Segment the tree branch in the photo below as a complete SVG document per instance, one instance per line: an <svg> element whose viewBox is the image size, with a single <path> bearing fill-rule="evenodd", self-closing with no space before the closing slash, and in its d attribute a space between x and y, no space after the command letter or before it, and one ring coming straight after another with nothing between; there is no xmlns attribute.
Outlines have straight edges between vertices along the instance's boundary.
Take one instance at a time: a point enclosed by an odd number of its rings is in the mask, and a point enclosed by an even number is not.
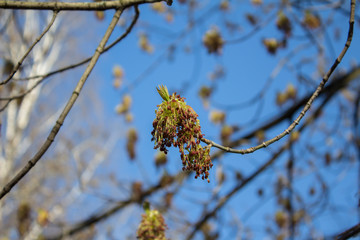
<svg viewBox="0 0 360 240"><path fill-rule="evenodd" d="M60 235L50 237L45 238L50 240L60 239L66 236L71 236L84 230L91 226L108 218L115 214L123 208L127 206L131 203L135 203L137 201L131 197L128 199L120 202L115 206L106 210L101 213L95 214L79 222L72 227L65 231ZM360 67L350 73L345 77L340 78L329 85L326 88L322 93L329 93L323 101L322 103L313 114L313 116L309 119L314 120L321 112L325 105L330 102L331 97L337 92L347 85L353 79L360 74ZM162 189L165 185L157 184L156 185L148 188L148 190L144 191L139 199L144 199ZM183 174L187 174L187 178L191 174L180 171L177 175L168 177L172 179L177 179ZM305 103L299 105L294 110L291 108L284 113L290 112L286 116L293 113ZM213 160L221 156L217 153L223 153L223 151L220 151L212 155L211 158ZM246 183L242 182L244 188L249 182L249 180L254 180L256 176L251 179L248 178L244 180ZM312 122L308 120L300 129L300 131L306 126ZM282 120L276 119L275 123L280 123ZM286 119L289 117L280 116L280 119ZM304 98L304 103L307 99L309 98ZM237 192L242 188L237 188ZM269 164L270 159L266 164ZM276 162L274 160L272 163Z"/></svg>
<svg viewBox="0 0 360 240"><path fill-rule="evenodd" d="M284 151L290 148L294 142L291 139L283 145L270 159L255 171L254 173L237 185L223 197L221 199L213 210L208 212L195 224L192 232L188 235L187 239L192 239L197 231L200 230L203 224L212 217L215 216L216 212L224 206L230 199L234 194L244 187L251 181L257 177L258 175L264 171L276 161ZM303 131L303 129L309 125L314 120L319 116L322 110L329 101L332 95L328 95L322 102L321 104L312 115L309 121L307 121L300 127L299 131Z"/></svg>
<svg viewBox="0 0 360 240"><path fill-rule="evenodd" d="M111 22L93 56L90 62L79 81L74 90L71 96L59 117L52 129L45 142L34 156L16 175L16 176L7 183L0 193L0 199L2 199L6 194L10 192L13 187L29 172L41 158L45 153L51 145L60 129L65 119L73 106L79 95L84 85L95 65L104 47L115 27L124 9L118 9L115 13Z"/></svg>
<svg viewBox="0 0 360 240"><path fill-rule="evenodd" d="M344 240L354 237L360 233L360 223L343 232L338 235L337 235L335 239L338 240Z"/></svg>
<svg viewBox="0 0 360 240"><path fill-rule="evenodd" d="M20 94L12 96L6 97L0 97L0 101L8 101L7 104L13 100L17 99L22 98L29 93L45 80L47 78L58 73L80 66L88 62L93 58L89 57L75 64L70 65L60 69L47 73L48 74L34 76L22 79L16 79L19 80L28 80L37 78L41 78L40 80L36 82L33 86L24 92ZM117 39L108 46L104 48L100 54L102 54L109 50L123 39L130 33L137 21L139 16L139 12L138 7L136 4L134 8L135 10L135 15L131 23L124 33ZM0 112L4 109L2 108L1 107Z"/></svg>
<svg viewBox="0 0 360 240"><path fill-rule="evenodd" d="M232 190L227 193L224 197L220 198L217 204L213 209L213 210L206 213L198 222L194 224L194 227L192 231L186 238L187 240L193 239L195 234L209 218L213 217L218 210L221 209L236 192L244 187L261 173L264 171L278 159L281 154L289 147L289 142L288 142L282 146L271 158L248 177L235 186Z"/></svg>
<svg viewBox="0 0 360 240"><path fill-rule="evenodd" d="M55 10L54 9L52 18L48 25L40 35L29 48L23 56L18 62L16 66L13 69L9 76L4 81L0 82L0 85L3 85L9 82L18 70L22 64L25 59L34 47L42 38L49 30L53 24L57 16L58 12L58 11ZM0 100L2 100L1 98ZM8 100L7 98L6 100Z"/></svg>
<svg viewBox="0 0 360 240"><path fill-rule="evenodd" d="M226 152L231 152L234 147L241 145L244 140L248 140L255 136L256 132L260 131L260 130L264 131L269 129L275 126L283 121L287 119L302 107L306 104L307 100L312 96L310 95L304 97L297 102L281 113L276 115L276 116L272 121L268 122L235 140L230 142L228 146L223 146L212 141L207 139L202 139L203 142L208 144L212 143L214 147L221 149L221 151L218 151L211 155L211 159L219 157ZM360 67L356 67L344 76L340 76L336 78L321 91L319 95L323 95L332 97L336 93L340 90L348 86L350 82L357 78L360 74Z"/></svg>
<svg viewBox="0 0 360 240"><path fill-rule="evenodd" d="M202 139L203 142L210 144L224 151L233 153L242 154L247 154L252 153L262 148L264 148L281 139L286 135L288 135L299 123L311 106L316 97L320 94L326 83L332 74L343 58L345 54L350 46L352 39L353 35L355 8L355 0L351 0L351 7L349 23L349 27L347 39L345 45L343 49L333 64L323 78L323 79L315 91L307 102L303 109L298 116L293 122L290 126L281 133L273 138L260 144L256 146L245 149L234 149L217 144L210 140L206 139Z"/></svg>
<svg viewBox="0 0 360 240"><path fill-rule="evenodd" d="M45 237L45 239L50 240L59 240L65 237L69 237L74 235L91 226L97 223L105 220L123 208L131 204L143 202L146 198L155 192L162 189L173 182L174 177L168 177L172 181L163 182L159 181L159 183L153 186L148 188L148 190L144 191L137 197L131 197L126 200L118 202L116 205L102 212L97 214L93 214L93 215L84 220L79 222L72 227L62 232L58 235L50 237Z"/></svg>
<svg viewBox="0 0 360 240"><path fill-rule="evenodd" d="M71 69L78 67L90 61L92 57L89 57L77 63L61 68L45 74L27 77L26 78L16 79L17 80L21 81L25 80L29 80L39 78L47 78L58 73ZM137 6L136 4L134 8L135 10L135 15L131 23L124 33L117 39L106 47L105 47L101 53L102 54L108 51L109 50L127 36L131 31L135 25L138 19L139 15L139 11Z"/></svg>
<svg viewBox="0 0 360 240"><path fill-rule="evenodd" d="M24 9L43 10L64 11L62 10L69 11L93 11L113 9L124 9L131 6L139 4L148 3L160 2L165 0L118 0L114 1L89 2L33 2L11 1L0 1L0 8L9 9ZM170 5L171 5L171 1L165 1Z"/></svg>

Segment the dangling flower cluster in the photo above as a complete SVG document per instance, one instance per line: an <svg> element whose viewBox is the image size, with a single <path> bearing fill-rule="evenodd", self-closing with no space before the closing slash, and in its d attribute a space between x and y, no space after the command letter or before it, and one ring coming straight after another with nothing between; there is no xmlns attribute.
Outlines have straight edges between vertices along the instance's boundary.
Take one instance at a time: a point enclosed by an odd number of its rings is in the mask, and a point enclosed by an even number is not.
<svg viewBox="0 0 360 240"><path fill-rule="evenodd" d="M160 212L156 210L149 210L149 209L142 215L142 219L137 231L137 238L141 240L150 240L148 239L157 240L166 240L165 233L167 226L164 221L164 219Z"/></svg>
<svg viewBox="0 0 360 240"><path fill-rule="evenodd" d="M156 116L155 120L153 122L152 141L155 141L155 149L160 148L164 153L168 152L167 147L178 147L181 157L184 171L189 171L193 170L196 174L195 178L201 177L208 180L209 172L208 172L213 165L210 158L210 147L201 147L200 142L204 135L201 132L200 122L197 118L198 116L194 110L185 103L184 99L175 93L170 96L166 87L167 86L160 86L157 89L164 101L159 105L157 110L155 110Z"/></svg>

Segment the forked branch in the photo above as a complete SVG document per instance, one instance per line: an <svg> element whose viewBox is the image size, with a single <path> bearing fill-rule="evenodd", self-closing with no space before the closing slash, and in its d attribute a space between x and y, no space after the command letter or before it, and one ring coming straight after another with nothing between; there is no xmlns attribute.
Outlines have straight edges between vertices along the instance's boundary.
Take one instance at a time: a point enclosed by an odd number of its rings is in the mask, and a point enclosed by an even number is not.
<svg viewBox="0 0 360 240"><path fill-rule="evenodd" d="M118 9L115 13L108 28L107 29L92 58L90 62L84 72L82 76L79 80L71 96L63 110L52 129L45 142L34 156L33 158L29 160L27 164L7 183L0 193L0 199L2 199L6 194L10 192L13 187L29 172L41 158L51 145L60 129L65 119L73 106L79 95L84 85L95 65L117 23L124 9Z"/></svg>
<svg viewBox="0 0 360 240"><path fill-rule="evenodd" d="M25 59L35 46L49 30L53 24L58 14L58 11L53 11L53 15L48 25L40 35L28 49L21 59L19 60L17 64L9 75L4 81L0 82L0 85L3 85L7 83L12 79L15 74L19 69ZM7 99L0 99L1 100L9 100Z"/></svg>
<svg viewBox="0 0 360 240"><path fill-rule="evenodd" d="M15 95L7 97L0 97L0 101L8 101L7 104L11 101L17 99L22 98L33 90L49 77L58 73L66 71L80 66L84 64L89 62L92 58L93 57L89 57L77 63L64 67L48 73L41 75L33 76L15 80L28 80L33 79L40 78L33 86L24 92L17 95ZM118 38L106 47L104 48L100 54L102 54L109 50L123 39L130 33L137 21L139 16L139 11L137 6L134 7L135 11L135 15L131 23L124 33ZM0 111L1 112L4 108L1 108Z"/></svg>

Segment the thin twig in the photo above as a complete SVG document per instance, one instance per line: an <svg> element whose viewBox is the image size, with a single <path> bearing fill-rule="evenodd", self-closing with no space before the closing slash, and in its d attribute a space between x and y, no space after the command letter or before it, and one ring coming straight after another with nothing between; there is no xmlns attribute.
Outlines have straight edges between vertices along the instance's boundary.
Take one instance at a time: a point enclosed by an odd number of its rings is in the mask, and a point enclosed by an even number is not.
<svg viewBox="0 0 360 240"><path fill-rule="evenodd" d="M202 139L202 141L208 144L212 144L215 147L227 152L242 154L248 154L256 151L262 148L264 148L281 139L286 135L288 135L299 123L311 106L316 97L317 97L324 87L329 78L333 72L339 64L350 46L352 40L354 24L355 0L351 0L351 9L350 14L349 27L347 39L345 45L343 49L333 64L323 78L321 82L304 107L297 118L296 118L290 126L281 133L275 137L256 146L245 149L234 149L217 144L210 140L206 139Z"/></svg>
<svg viewBox="0 0 360 240"><path fill-rule="evenodd" d="M4 105L0 107L0 112L4 111L10 103L11 101L12 100L8 100Z"/></svg>
<svg viewBox="0 0 360 240"><path fill-rule="evenodd" d="M265 131L279 124L283 121L287 119L296 112L303 106L305 105L307 101L311 96L307 95L288 108L282 112L276 115L274 119L266 123L244 135L235 140L231 141L228 145L229 147L227 148L219 144L215 144L214 147L221 149L211 155L211 159L217 158L226 152L226 149L231 149L237 146L239 146L245 141L250 139L255 136L258 131ZM326 96L326 98L331 97L336 93L348 86L353 80L357 79L360 74L360 67L356 67L346 74L347 75L337 77L320 92L320 95ZM205 143L209 144L210 142L215 143L209 140L202 139Z"/></svg>
<svg viewBox="0 0 360 240"><path fill-rule="evenodd" d="M354 237L360 233L360 223L343 232L336 236L336 240L344 240Z"/></svg>
<svg viewBox="0 0 360 240"><path fill-rule="evenodd" d="M192 239L196 232L201 229L201 228L209 219L213 217L218 210L219 210L230 200L232 196L244 187L251 181L255 179L258 175L264 171L270 166L275 163L276 159L277 161L283 152L291 147L295 140L289 139L278 151L274 153L272 157L252 174L247 178L238 184L223 197L221 199L218 203L214 208L214 209L205 213L201 219L193 225L194 227L192 232L188 235L187 239ZM309 121L307 121L300 127L299 132L301 132L315 120L320 114L322 110L329 101L332 95L328 95L317 108L312 114Z"/></svg>
<svg viewBox="0 0 360 240"><path fill-rule="evenodd" d="M44 79L61 72L78 67L89 62L90 61L92 57L89 57L79 62L53 71L42 75L37 75L19 79L15 79L21 81L25 80L29 80L39 78L44 78ZM135 7L135 15L131 23L124 33L118 38L106 47L103 50L100 54L102 54L108 51L109 50L127 36L131 31L135 25L137 21L139 16L139 12L138 7Z"/></svg>
<svg viewBox="0 0 360 240"><path fill-rule="evenodd" d="M73 226L63 232L61 235L48 238L45 239L51 240L60 239L66 236L71 236L84 230L96 223L103 221L107 219L125 207L129 204L138 202L138 200L131 197L127 198L129 199L117 203L116 206L110 208L100 213L91 216L79 222ZM319 115L324 108L327 103L329 103L331 98L334 94L342 89L340 86L339 88L333 89L332 94L327 95L318 108L313 113L310 118L312 121L307 121L299 130L301 132L304 128L312 123ZM143 199L155 193L159 190L163 189L164 185L159 185L163 187L159 187L158 183L144 191L139 199ZM192 176L188 173L185 173L181 171L175 175L169 176L169 179L179 179L181 175L186 174L187 177ZM215 153L210 156L212 160L219 158L219 155ZM177 181L173 181L172 183L177 183ZM238 188L237 191L238 191L242 188ZM243 184L243 188L244 186L247 184ZM254 178L251 179L254 180Z"/></svg>
<svg viewBox="0 0 360 240"><path fill-rule="evenodd" d="M212 210L208 212L197 222L193 225L193 229L190 234L185 238L189 240L193 239L195 234L203 225L203 224L207 222L207 220L214 216L216 212L224 206L231 198L231 197L255 178L261 173L264 171L276 161L279 157L289 146L289 142L287 142L266 162L253 173L248 177L239 183L223 197L219 199L218 203L216 205Z"/></svg>
<svg viewBox="0 0 360 240"><path fill-rule="evenodd" d="M0 194L0 199L2 199L6 194L10 192L13 187L29 172L41 158L45 153L51 145L60 129L65 119L73 106L79 95L84 85L95 65L104 47L115 27L124 9L118 9L115 13L108 28L105 33L90 62L76 86L71 96L63 110L52 129L45 142L34 156L33 158L29 160L27 164L8 182L2 190Z"/></svg>
<svg viewBox="0 0 360 240"><path fill-rule="evenodd" d="M62 72L82 65L88 62L92 59L92 57L88 57L90 58L85 59L78 63L62 68L44 75L40 75L27 78L25 79L41 78L40 80L36 82L33 86L24 92L20 94L12 96L6 97L0 97L0 101L6 101L4 100L10 101L22 98L29 93L34 89L47 78L54 74ZM124 33L118 38L103 50L100 54L102 54L110 49L118 43L123 39L129 34L136 23L138 19L139 15L139 11L137 6L134 7L135 11L135 15L131 23ZM23 79L17 79L20 80L25 80ZM1 108L0 111L1 113Z"/></svg>
<svg viewBox="0 0 360 240"><path fill-rule="evenodd" d="M46 237L47 240L57 240L72 236L95 224L107 219L123 208L131 204L137 203L141 203L145 199L150 196L154 193L173 183L176 183L176 181L169 181L165 183L160 182L153 186L142 192L141 192L140 196L136 197L133 196L128 198L129 199L123 201L117 202L115 206L113 206L106 210L100 213L92 215L84 220L79 222L72 227L63 231L58 235L50 237ZM172 177L169 178L173 179Z"/></svg>
<svg viewBox="0 0 360 240"><path fill-rule="evenodd" d="M58 14L58 11L55 10L54 9L52 18L48 25L41 34L34 42L29 48L23 56L18 62L16 66L13 69L9 76L4 81L0 82L0 85L3 85L9 82L15 74L19 69L25 59L35 46L49 30L52 26ZM8 100L7 98L6 100Z"/></svg>

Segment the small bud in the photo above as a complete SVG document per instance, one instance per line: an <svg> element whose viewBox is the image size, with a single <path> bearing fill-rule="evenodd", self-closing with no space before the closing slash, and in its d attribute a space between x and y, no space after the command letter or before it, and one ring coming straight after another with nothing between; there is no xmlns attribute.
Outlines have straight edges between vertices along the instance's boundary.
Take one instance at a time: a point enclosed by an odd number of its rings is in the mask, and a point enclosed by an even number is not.
<svg viewBox="0 0 360 240"><path fill-rule="evenodd" d="M287 98L286 94L279 92L278 94L277 92L276 103L278 106L281 106L286 102Z"/></svg>
<svg viewBox="0 0 360 240"><path fill-rule="evenodd" d="M143 34L141 34L139 38L139 43L138 43L141 49L150 54L151 53L153 53L154 49L154 48L150 43L148 38L147 35Z"/></svg>
<svg viewBox="0 0 360 240"><path fill-rule="evenodd" d="M208 51L208 53L214 53L219 54L222 52L222 48L224 43L224 41L217 28L214 27L206 32L203 38L203 43L207 49Z"/></svg>
<svg viewBox="0 0 360 240"><path fill-rule="evenodd" d="M105 16L105 12L103 11L95 11L95 17L100 21L104 20Z"/></svg>
<svg viewBox="0 0 360 240"><path fill-rule="evenodd" d="M304 25L310 29L315 29L321 26L321 22L320 18L309 11L306 11L305 14L303 22Z"/></svg>
<svg viewBox="0 0 360 240"><path fill-rule="evenodd" d="M290 84L287 85L286 92L288 98L291 99L295 99L297 94L297 91L294 85L290 83Z"/></svg>
<svg viewBox="0 0 360 240"><path fill-rule="evenodd" d="M251 0L251 2L252 4L258 6L256 5L260 5L264 2L261 0Z"/></svg>
<svg viewBox="0 0 360 240"><path fill-rule="evenodd" d="M118 78L123 78L124 76L124 72L123 68L119 65L115 65L113 68L113 77Z"/></svg>
<svg viewBox="0 0 360 240"><path fill-rule="evenodd" d="M211 122L215 124L224 123L226 116L224 112L216 110L212 110L210 113L210 117L209 117Z"/></svg>
<svg viewBox="0 0 360 240"><path fill-rule="evenodd" d="M277 28L288 36L291 34L292 26L291 28L291 23L288 17L281 11L278 13L278 17L276 22Z"/></svg>
<svg viewBox="0 0 360 240"><path fill-rule="evenodd" d="M276 212L275 217L275 221L279 228L284 228L286 225L288 221L288 217L285 212L279 210L279 211Z"/></svg>
<svg viewBox="0 0 360 240"><path fill-rule="evenodd" d="M48 211L44 210L45 209L40 209L38 212L37 220L40 226L44 226L48 223L49 219L47 218L49 218L49 214Z"/></svg>
<svg viewBox="0 0 360 240"><path fill-rule="evenodd" d="M158 152L155 157L155 163L156 167L159 167L166 164L167 162L167 156L166 154L162 152Z"/></svg>
<svg viewBox="0 0 360 240"><path fill-rule="evenodd" d="M290 139L293 143L294 142L298 140L300 136L300 132L298 131L292 131L290 135Z"/></svg>
<svg viewBox="0 0 360 240"><path fill-rule="evenodd" d="M275 54L277 50L281 45L275 38L267 38L263 40L263 43L267 49L267 51L271 54Z"/></svg>
<svg viewBox="0 0 360 240"><path fill-rule="evenodd" d="M165 5L161 2L158 2L151 4L152 11L153 9L154 11L159 13L163 13L167 10L166 9Z"/></svg>
<svg viewBox="0 0 360 240"><path fill-rule="evenodd" d="M224 11L226 11L230 9L230 5L229 7L230 3L229 5L229 0L222 0L220 3L220 9Z"/></svg>

